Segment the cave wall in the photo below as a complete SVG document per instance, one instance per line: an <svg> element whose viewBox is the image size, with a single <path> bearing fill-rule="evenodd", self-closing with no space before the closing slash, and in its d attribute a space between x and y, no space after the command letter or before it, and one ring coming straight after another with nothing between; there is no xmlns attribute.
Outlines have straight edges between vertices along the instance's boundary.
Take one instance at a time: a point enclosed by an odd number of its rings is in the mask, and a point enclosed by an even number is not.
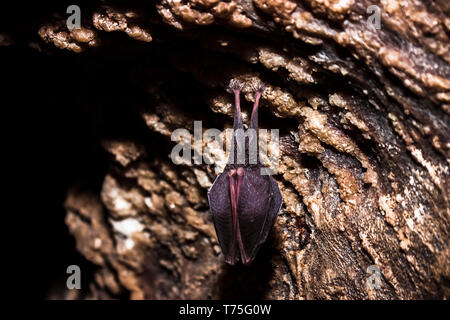
<svg viewBox="0 0 450 320"><path fill-rule="evenodd" d="M71 68L80 68L82 83L68 88L71 98L91 118L92 144L105 158L104 169L95 171L101 182L92 189L91 175L70 184L65 201L65 221L80 253L97 267L89 288L89 298L176 299L260 298L277 299L416 299L449 297L449 179L450 41L450 6L444 1L294 1L264 0L228 1L208 0L180 1L163 0L144 4L138 1L107 1L81 6L82 29L69 30L66 25L67 14L56 7L36 22L29 45L41 55L63 57ZM226 154L217 149L218 158L211 164L174 164L169 157L172 149L171 132L182 127L193 133L194 121L202 121L203 128L230 129L234 110L232 94L227 86L231 78L245 82L242 99L243 117L247 122L253 97L251 84L265 83L260 114L260 128L280 128L280 155L276 179L285 200L269 238L251 267L230 267L224 263L210 214L206 193L217 174L223 169ZM381 8L381 29L374 29L367 23L370 4ZM382 272L379 289L368 286L368 267L374 265ZM1 37L3 45L14 46L14 32ZM215 147L205 142L191 146L196 150Z"/></svg>

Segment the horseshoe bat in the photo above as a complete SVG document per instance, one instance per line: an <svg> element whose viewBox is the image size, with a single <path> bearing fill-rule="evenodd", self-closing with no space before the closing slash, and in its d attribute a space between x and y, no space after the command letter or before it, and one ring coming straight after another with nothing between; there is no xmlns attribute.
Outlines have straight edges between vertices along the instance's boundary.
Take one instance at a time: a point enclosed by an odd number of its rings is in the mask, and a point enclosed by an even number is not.
<svg viewBox="0 0 450 320"><path fill-rule="evenodd" d="M238 139L238 133L243 131L243 125L240 106L240 92L243 85L235 80L231 80L229 87L233 91L235 99L235 111L232 142L233 146L229 161L222 173L217 176L208 193L208 199L216 232L226 263L234 266L240 259L245 266L251 264L261 246L265 242L274 222L282 203L282 196L275 180L269 175L261 175L262 166L258 151L256 153L256 161L250 161L249 152L251 143L256 143L256 151L258 146L258 111L259 101L265 86L261 85L255 89L255 98L249 127L257 134L244 137L246 140ZM245 161L237 161L239 151L245 150Z"/></svg>

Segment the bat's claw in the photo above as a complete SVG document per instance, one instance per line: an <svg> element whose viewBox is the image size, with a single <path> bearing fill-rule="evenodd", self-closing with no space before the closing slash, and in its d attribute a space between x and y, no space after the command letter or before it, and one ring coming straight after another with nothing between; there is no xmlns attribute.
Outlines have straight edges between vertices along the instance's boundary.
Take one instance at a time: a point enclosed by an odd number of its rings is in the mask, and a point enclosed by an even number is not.
<svg viewBox="0 0 450 320"><path fill-rule="evenodd" d="M238 80L234 79L231 79L229 84L229 88L233 90L233 91L235 90L239 90L239 91L243 88L244 84Z"/></svg>
<svg viewBox="0 0 450 320"><path fill-rule="evenodd" d="M266 88L266 87L263 82L258 82L257 85L251 84L251 86L253 90L253 91L263 93Z"/></svg>

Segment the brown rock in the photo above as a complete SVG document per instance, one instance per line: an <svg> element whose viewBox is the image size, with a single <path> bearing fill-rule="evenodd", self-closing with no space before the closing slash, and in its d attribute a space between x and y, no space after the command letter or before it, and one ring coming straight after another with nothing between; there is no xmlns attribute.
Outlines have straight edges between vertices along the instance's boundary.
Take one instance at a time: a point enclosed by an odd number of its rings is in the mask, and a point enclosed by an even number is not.
<svg viewBox="0 0 450 320"><path fill-rule="evenodd" d="M381 1L381 30L367 27L369 1L291 1L269 0L239 1L161 1L157 2L153 11L138 7L116 8L112 5L88 12L93 20L83 23L83 31L69 32L61 21L50 20L38 30L44 50L52 52L51 42L57 48L81 52L91 40L98 44L96 54L108 58L118 74L116 88L123 88L123 93L109 93L129 102L119 107L127 117L110 121L114 129L100 133L99 142L110 156L101 191L96 194L70 189L66 201L66 223L76 240L78 250L99 268L93 280L92 297L117 296L126 292L133 299L257 297L279 299L450 299L449 199L450 97L449 23L443 2L415 1ZM232 124L232 98L226 87L232 77L249 83L263 82L267 88L263 95L260 127L280 129L280 161L276 178L285 201L269 240L252 267L232 269L223 263L206 199L207 191L221 163L173 165L169 153L176 143L169 138L174 129L183 128L194 134L194 120L202 120L203 130L215 127L223 131ZM381 271L381 285L378 289L368 286L368 266L375 266ZM245 121L253 98L248 84L242 98ZM141 42L114 36L112 31L122 31ZM206 142L195 146L192 140L192 148L217 148ZM240 282L240 289L230 287L231 282ZM255 278L260 285L248 288ZM118 47L127 54L115 55ZM91 99L82 95L78 101ZM102 116L111 112L105 107Z"/></svg>

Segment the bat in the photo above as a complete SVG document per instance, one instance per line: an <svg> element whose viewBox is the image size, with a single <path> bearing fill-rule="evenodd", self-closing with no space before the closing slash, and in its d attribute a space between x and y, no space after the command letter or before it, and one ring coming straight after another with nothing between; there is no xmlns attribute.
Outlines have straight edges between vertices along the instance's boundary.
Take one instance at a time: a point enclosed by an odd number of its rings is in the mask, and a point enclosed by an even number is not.
<svg viewBox="0 0 450 320"><path fill-rule="evenodd" d="M223 172L217 176L208 193L208 199L217 236L226 263L234 265L240 260L245 265L251 264L255 258L260 247L266 240L282 204L282 196L275 180L269 175L261 175L262 166L258 152L253 165L249 159L249 146L254 142L258 147L258 136L247 136L244 141L237 138L237 133L243 130L243 125L240 106L240 92L243 86L239 81L232 79L229 86L233 92L235 99L235 111L232 142L235 150L230 153L230 158ZM259 101L265 86L261 85L255 89L255 98L249 127L257 132L258 128L258 111ZM245 161L241 165L238 160L238 150L245 150Z"/></svg>

